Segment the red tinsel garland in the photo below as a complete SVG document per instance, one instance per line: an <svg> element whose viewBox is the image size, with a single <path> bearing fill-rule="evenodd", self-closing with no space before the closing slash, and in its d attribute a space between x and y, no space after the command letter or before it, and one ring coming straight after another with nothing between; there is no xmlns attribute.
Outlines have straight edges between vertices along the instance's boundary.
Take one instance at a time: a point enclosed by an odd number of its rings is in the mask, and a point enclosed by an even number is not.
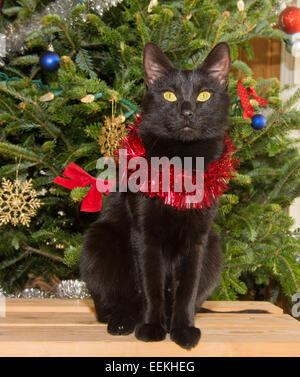
<svg viewBox="0 0 300 377"><path fill-rule="evenodd" d="M230 178L234 177L239 164L238 159L233 156L235 149L230 137L225 131L224 144L224 149L223 156L219 159L209 163L207 168L204 173L204 189L203 198L200 202L190 203L188 199L193 193L186 192L183 185L182 192L174 192L175 182L178 180L184 181L184 175L187 173L182 170L179 175L175 174L174 169L171 165L170 174L170 189L167 193L162 191L161 175L159 175L159 182L157 182L159 188L159 192L151 192L151 183L153 184L156 178L148 172L148 182L144 182L140 187L139 191L152 198L157 197L166 204L178 209L202 209L211 206L229 187L228 185ZM137 116L137 120L128 127L129 132L127 136L123 138L120 148L127 150L128 161L134 157L142 157L147 159L146 152L141 139L137 132L140 126L140 116ZM135 171L127 169L127 179ZM193 173L192 182L195 183L195 173ZM116 154L118 157L118 150ZM148 160L149 169L150 164Z"/></svg>
<svg viewBox="0 0 300 377"><path fill-rule="evenodd" d="M187 192L184 187L185 177L189 179L194 185L196 181L196 174L194 171L191 177L180 167L180 171L172 165L170 167L170 185L167 192L162 191L162 176L160 173L151 176L151 165L147 159L146 152L141 139L137 132L140 126L140 116L137 116L137 120L128 127L128 135L121 141L121 148L127 150L127 165L121 177L121 185L127 185L131 175L136 171L128 169L128 161L132 158L137 157L141 157L147 160L148 175L146 175L148 179L140 185L139 191L152 198L158 197L166 204L178 209L191 209L189 208L202 209L210 206L229 188L228 181L234 176L239 163L237 158L232 156L234 152L235 148L228 134L225 132L223 157L210 163L204 173L204 191L202 200L194 203L189 200L196 192ZM109 184L103 192L108 194L115 182L95 178L91 176L74 163L70 163L65 170L63 174L66 178L56 177L54 182L67 188L72 189L79 187L84 187L91 185L90 190L83 200L81 208L82 211L93 212L100 211L102 202L102 193L99 189L97 183ZM177 184L181 179L182 188L181 192L175 191L174 187L177 188ZM158 188L157 192L148 190L152 183ZM119 156L119 151L115 151L115 155Z"/></svg>

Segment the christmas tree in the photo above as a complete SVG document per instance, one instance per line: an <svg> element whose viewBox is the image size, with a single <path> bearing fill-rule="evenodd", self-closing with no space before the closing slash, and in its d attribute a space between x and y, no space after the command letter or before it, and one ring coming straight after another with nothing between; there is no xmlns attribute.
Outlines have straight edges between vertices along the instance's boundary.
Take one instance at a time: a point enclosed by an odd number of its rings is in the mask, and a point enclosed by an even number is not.
<svg viewBox="0 0 300 377"><path fill-rule="evenodd" d="M277 1L233 1L193 0L163 1L125 0L114 7L101 11L104 1L20 1L16 8L12 1L6 0L3 4L2 32L9 36L7 52L1 71L0 98L0 118L1 130L0 151L2 186L2 199L15 192L18 181L30 184L28 201L40 199L33 212L27 213L27 223L21 223L21 211L13 211L13 205L2 204L0 234L0 284L8 291L19 289L28 282L28 275L50 280L55 276L61 279L78 277L78 264L83 232L98 214L80 212L80 203L87 193L88 188L76 188L70 191L52 183L55 177L61 175L68 164L73 161L93 176L97 176L96 161L102 155L111 155L125 130L125 121L133 120L145 89L142 59L143 47L148 40L158 44L176 66L189 69L198 67L212 47L223 41L229 43L232 60L232 70L229 87L231 97L230 134L237 148L236 154L240 162L239 174L231 183L231 189L220 199L218 216L214 225L222 237L225 263L222 279L213 297L217 299L275 299L284 292L287 303L293 294L300 291L300 266L296 259L300 243L290 230L293 221L287 214L286 210L294 199L300 195L300 158L296 139L290 137L290 131L300 129L300 113L293 107L300 97L300 90L295 91L285 102L280 99L282 89L277 79L254 80L249 66L240 59L242 50L249 60L254 56L250 42L253 37L282 38L282 32L275 27L278 20L279 6ZM245 88L255 88L258 95L268 100L267 125L260 131L251 127L251 119L245 118L237 90L237 83L240 78ZM51 73L40 61L40 56L50 47L60 58L59 68ZM25 23L26 33L15 33ZM263 112L258 104L254 103L255 113Z"/></svg>

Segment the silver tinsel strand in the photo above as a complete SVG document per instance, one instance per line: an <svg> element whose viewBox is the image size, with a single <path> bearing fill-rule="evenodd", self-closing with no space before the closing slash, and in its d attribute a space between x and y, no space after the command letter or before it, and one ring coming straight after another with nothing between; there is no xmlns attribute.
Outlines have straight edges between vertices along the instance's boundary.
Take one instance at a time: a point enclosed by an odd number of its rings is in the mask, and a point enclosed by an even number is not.
<svg viewBox="0 0 300 377"><path fill-rule="evenodd" d="M59 16L65 21L71 9L78 5L82 4L86 5L88 12L95 11L100 15L106 10L113 6L115 6L122 2L122 0L57 0L50 4L40 13L35 13L27 23L21 23L14 25L10 24L5 32L6 38L6 54L11 55L17 53L24 53L25 48L24 43L26 35L35 30L39 29L41 26L40 22L43 17L50 14L55 14Z"/></svg>
<svg viewBox="0 0 300 377"><path fill-rule="evenodd" d="M87 299L91 297L89 291L88 291L84 282L79 280L64 280L59 284L58 284L55 291L45 291L35 288L29 288L17 293L13 294L8 294L4 289L0 288L0 296L3 295L8 298L16 298L31 299L36 298L43 299L50 298L73 299Z"/></svg>

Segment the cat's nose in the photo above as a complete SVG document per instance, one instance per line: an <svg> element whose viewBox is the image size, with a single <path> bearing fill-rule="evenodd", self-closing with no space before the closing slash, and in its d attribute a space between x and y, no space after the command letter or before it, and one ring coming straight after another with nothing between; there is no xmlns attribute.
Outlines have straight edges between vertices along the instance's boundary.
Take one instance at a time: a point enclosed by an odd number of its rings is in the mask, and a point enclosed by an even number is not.
<svg viewBox="0 0 300 377"><path fill-rule="evenodd" d="M181 115L185 118L192 118L193 114L192 108L190 103L188 102L183 102L182 106L181 107Z"/></svg>

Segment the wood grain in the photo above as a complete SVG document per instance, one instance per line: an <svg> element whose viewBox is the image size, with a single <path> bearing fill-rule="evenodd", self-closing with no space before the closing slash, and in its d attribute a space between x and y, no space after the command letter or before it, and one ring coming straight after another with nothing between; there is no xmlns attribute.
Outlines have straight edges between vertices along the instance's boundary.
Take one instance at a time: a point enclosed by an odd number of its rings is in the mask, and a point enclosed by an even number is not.
<svg viewBox="0 0 300 377"><path fill-rule="evenodd" d="M107 333L105 324L101 324L96 321L92 300L58 300L54 299L38 300L6 299L6 316L0 319L0 356L128 356L260 356L300 356L300 323L288 315L282 313L281 309L267 302L220 302L208 301L204 304L204 308L216 311L215 313L202 313L196 315L196 325L201 329L202 335L199 345L190 351L186 351L170 341L169 335L165 341L156 343L144 343L137 340L133 334L126 336L112 336ZM257 310L266 312L257 314L241 312L246 310L250 311Z"/></svg>
<svg viewBox="0 0 300 377"><path fill-rule="evenodd" d="M258 38L254 38L249 42L252 46L254 53L254 57L252 60L248 60L242 51L240 55L240 59L248 64L253 71L253 77L256 79L262 78L267 79L267 78L276 77L280 80L280 72L281 50L281 41L273 39Z"/></svg>

